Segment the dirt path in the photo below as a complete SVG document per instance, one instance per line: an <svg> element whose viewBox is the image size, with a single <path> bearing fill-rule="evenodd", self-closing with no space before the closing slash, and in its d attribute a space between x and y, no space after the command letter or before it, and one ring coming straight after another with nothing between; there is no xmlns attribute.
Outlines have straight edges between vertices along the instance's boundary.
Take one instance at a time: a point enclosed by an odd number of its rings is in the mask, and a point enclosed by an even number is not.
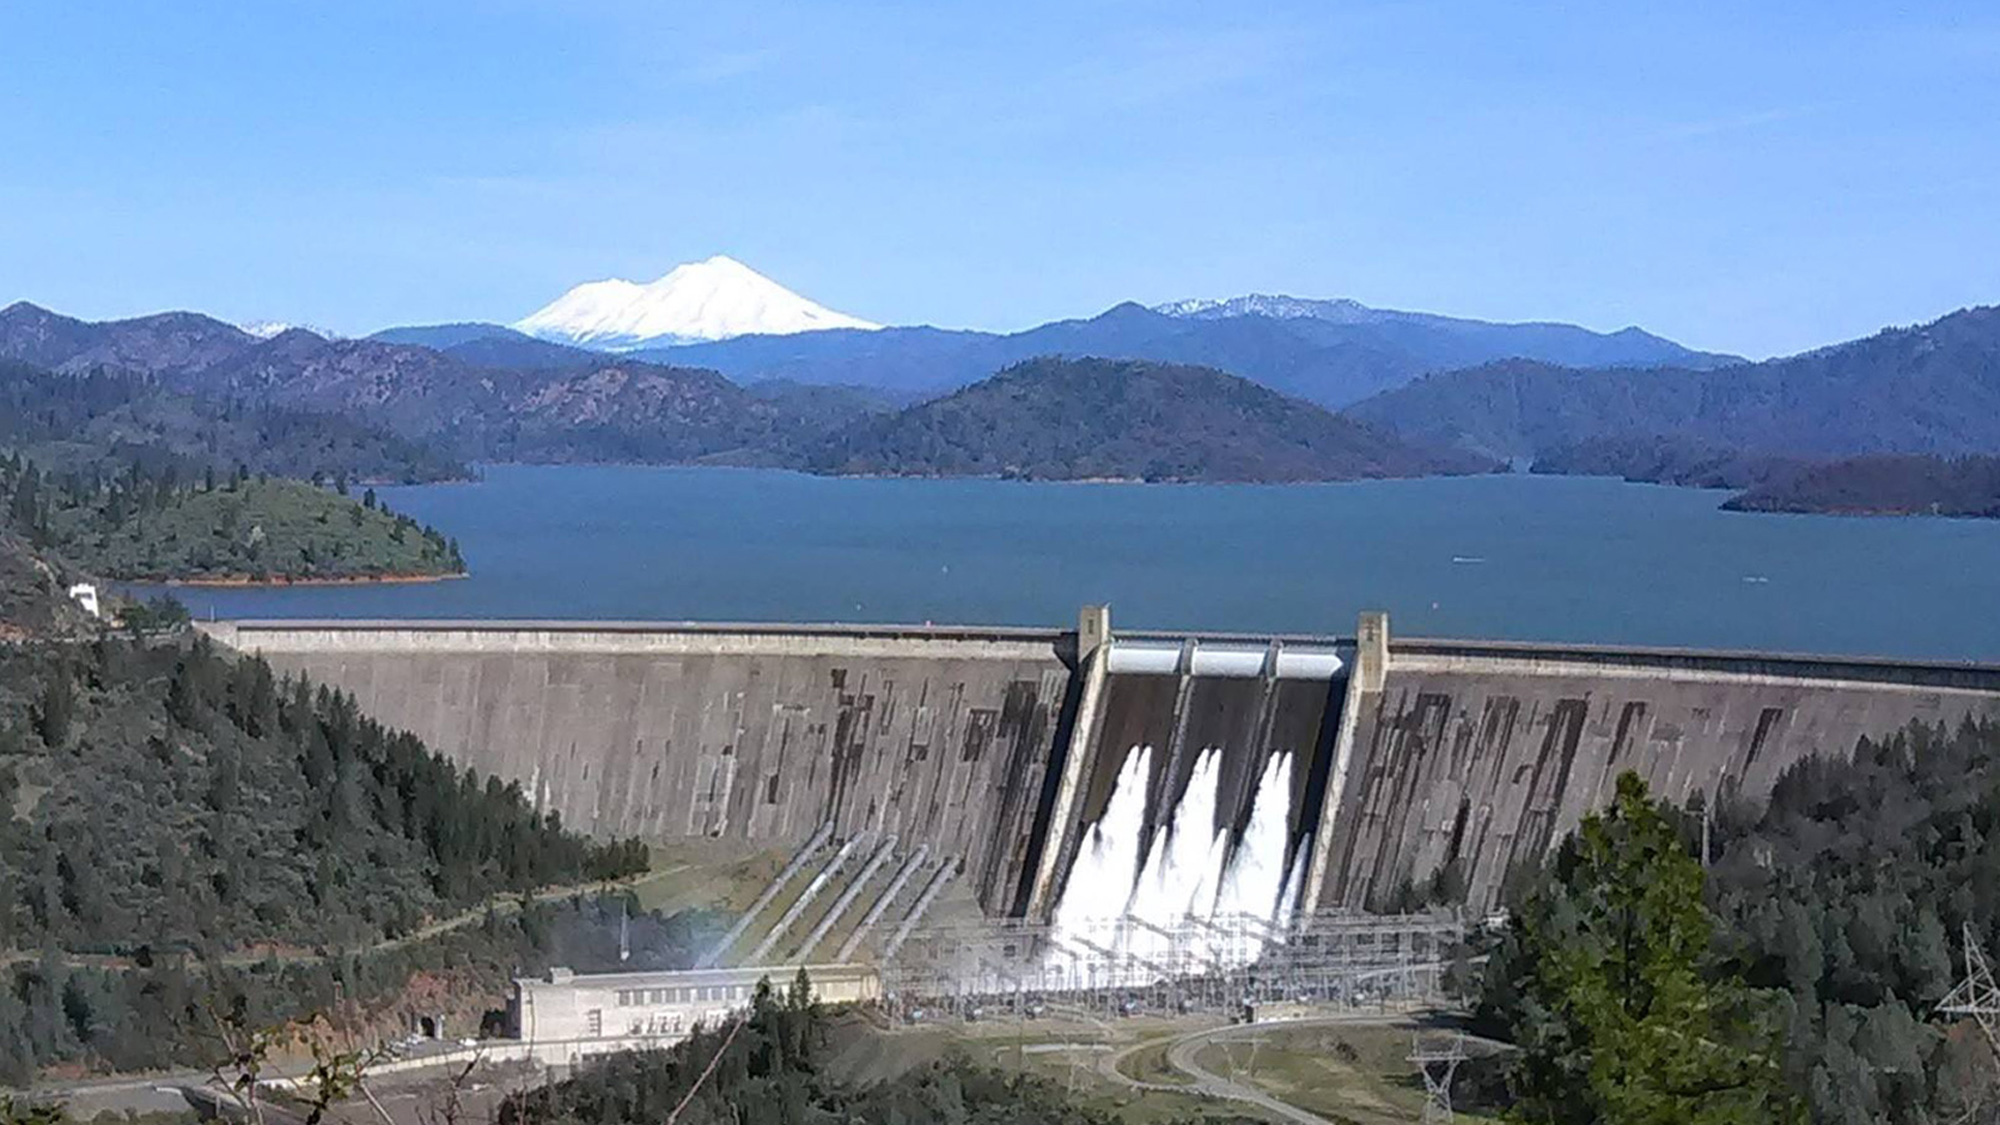
<svg viewBox="0 0 2000 1125"><path fill-rule="evenodd" d="M525 903L543 903L577 896L635 889L685 871L690 865L682 863L617 880L591 882L547 887L529 894L511 893L496 896L461 912L427 924L407 934L381 940L343 953L375 954L434 939L456 930L483 922L489 912L504 916L519 912ZM220 964L240 967L274 961L287 964L321 961L333 954L303 949L282 950L243 950L224 955ZM67 968L129 969L138 967L130 956L110 954L65 954L59 959ZM41 960L42 952L15 950L0 953L0 968Z"/></svg>

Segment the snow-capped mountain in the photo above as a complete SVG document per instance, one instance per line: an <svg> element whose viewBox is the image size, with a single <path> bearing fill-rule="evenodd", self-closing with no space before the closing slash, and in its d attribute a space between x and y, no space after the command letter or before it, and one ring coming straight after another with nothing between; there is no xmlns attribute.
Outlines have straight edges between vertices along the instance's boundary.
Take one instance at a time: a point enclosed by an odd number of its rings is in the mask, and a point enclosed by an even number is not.
<svg viewBox="0 0 2000 1125"><path fill-rule="evenodd" d="M882 326L830 310L791 291L726 255L681 265L657 280L643 284L615 278L576 286L546 306L511 325L514 329L546 340L610 350L719 340L746 335L785 335L836 328L875 329Z"/></svg>

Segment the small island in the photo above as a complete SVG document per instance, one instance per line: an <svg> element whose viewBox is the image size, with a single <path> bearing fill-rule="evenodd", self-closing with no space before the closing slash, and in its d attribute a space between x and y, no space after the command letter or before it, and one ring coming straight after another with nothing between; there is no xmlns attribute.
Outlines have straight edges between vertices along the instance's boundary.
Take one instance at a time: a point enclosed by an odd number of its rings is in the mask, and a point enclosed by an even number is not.
<svg viewBox="0 0 2000 1125"><path fill-rule="evenodd" d="M219 480L211 473L194 482L179 481L172 472L151 474L134 467L110 479L45 473L16 455L0 462L0 493L4 493L8 524L24 539L89 574L121 581L205 584L314 583L433 580L463 575L466 567L457 542L407 516L388 511L369 489L359 499L302 481L252 475L241 469Z"/></svg>

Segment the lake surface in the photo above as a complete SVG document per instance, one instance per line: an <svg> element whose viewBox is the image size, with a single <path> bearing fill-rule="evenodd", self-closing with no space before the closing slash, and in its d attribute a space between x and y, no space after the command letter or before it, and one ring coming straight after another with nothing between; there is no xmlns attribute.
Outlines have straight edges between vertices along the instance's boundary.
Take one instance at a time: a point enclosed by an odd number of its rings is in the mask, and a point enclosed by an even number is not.
<svg viewBox="0 0 2000 1125"><path fill-rule="evenodd" d="M1515 476L1303 486L1146 486L818 478L770 470L495 466L477 483L378 489L385 502L459 538L474 575L466 580L420 585L175 590L199 617L554 618L1070 625L1080 604L1109 601L1115 626L1350 634L1360 610L1388 609L1394 630L1417 634L2000 660L2000 522L1739 514L1716 510L1726 494L1586 479Z"/></svg>

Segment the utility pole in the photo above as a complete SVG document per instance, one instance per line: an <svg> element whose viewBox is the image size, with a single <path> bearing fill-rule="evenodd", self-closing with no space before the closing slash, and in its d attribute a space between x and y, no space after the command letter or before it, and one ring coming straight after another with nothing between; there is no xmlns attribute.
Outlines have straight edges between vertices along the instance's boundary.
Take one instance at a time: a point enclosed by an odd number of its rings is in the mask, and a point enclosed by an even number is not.
<svg viewBox="0 0 2000 1125"><path fill-rule="evenodd" d="M1450 1089L1456 1068L1467 1057L1464 1051L1464 1036L1462 1032L1441 1041L1435 1039L1427 1044L1421 1033L1413 1037L1413 1051L1408 1061L1416 1064L1423 1078L1426 1096L1421 1118L1422 1125L1451 1125L1455 1120Z"/></svg>

